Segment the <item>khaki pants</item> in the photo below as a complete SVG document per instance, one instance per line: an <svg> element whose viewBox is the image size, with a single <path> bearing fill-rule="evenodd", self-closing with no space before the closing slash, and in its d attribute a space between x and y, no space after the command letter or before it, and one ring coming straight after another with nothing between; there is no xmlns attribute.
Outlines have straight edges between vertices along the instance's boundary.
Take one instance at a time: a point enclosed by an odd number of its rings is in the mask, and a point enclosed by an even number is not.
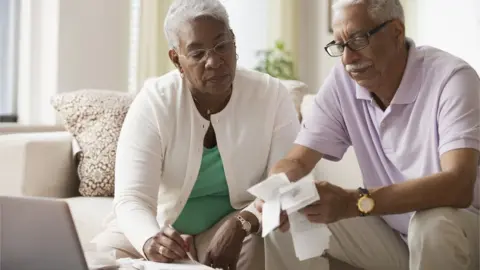
<svg viewBox="0 0 480 270"><path fill-rule="evenodd" d="M465 210L459 210L451 208L437 208L415 213L410 221L408 239L408 244L379 217L362 217L343 220L329 225L332 235L328 255L356 267L370 270L408 270L479 270L479 215ZM299 262L295 255L290 233L283 233L276 231L268 236L265 241L266 270L287 270L291 269L314 270L329 270L322 257Z"/></svg>
<svg viewBox="0 0 480 270"><path fill-rule="evenodd" d="M126 238L123 233L119 232L114 223L111 223L107 230L101 233L99 236L95 237L94 243L96 243L98 251L107 252L114 252L116 259L125 258L143 258L143 256L137 251L134 248ZM265 265L264 256L264 243L262 237L255 235L250 235L244 240L243 245L237 265L237 270L263 270ZM199 261L202 262L206 255L206 251L211 240L222 224L230 217L239 212L235 212L227 216L210 229L198 235L194 236L194 241Z"/></svg>

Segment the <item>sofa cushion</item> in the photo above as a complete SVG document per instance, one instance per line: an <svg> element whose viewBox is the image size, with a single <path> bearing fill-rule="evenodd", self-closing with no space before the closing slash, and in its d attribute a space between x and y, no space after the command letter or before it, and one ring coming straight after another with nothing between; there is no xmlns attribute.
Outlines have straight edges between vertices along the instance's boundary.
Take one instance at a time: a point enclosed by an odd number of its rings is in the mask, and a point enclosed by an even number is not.
<svg viewBox="0 0 480 270"><path fill-rule="evenodd" d="M72 134L80 149L78 159L79 193L84 196L113 196L114 192L114 173L115 157L118 138L126 115L130 105L134 99L134 95L117 91L103 90L79 90L77 91L58 94L52 98L51 103L62 119L63 119L66 130Z"/></svg>
<svg viewBox="0 0 480 270"><path fill-rule="evenodd" d="M304 83L300 81L292 80L282 80L282 84L286 87L293 102L296 110L297 111L297 115L300 121L302 120L301 107L303 100L304 96L308 95L309 91L308 86Z"/></svg>

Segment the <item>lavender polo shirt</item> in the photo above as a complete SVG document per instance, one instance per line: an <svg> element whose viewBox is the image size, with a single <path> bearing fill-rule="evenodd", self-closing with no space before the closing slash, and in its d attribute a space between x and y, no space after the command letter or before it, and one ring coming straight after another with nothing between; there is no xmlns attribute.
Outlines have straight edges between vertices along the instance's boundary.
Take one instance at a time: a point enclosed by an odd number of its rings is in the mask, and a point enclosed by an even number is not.
<svg viewBox="0 0 480 270"><path fill-rule="evenodd" d="M445 52L431 47L418 47L410 40L410 47L406 69L400 85L389 107L384 112L379 108L368 91L351 79L340 63L334 67L316 96L311 111L306 115L295 143L315 150L322 153L327 160L337 161L341 159L349 146L353 146L360 166L365 187L370 188L390 185L441 172L440 156L450 150L461 148L473 148L480 151L480 80L476 72L464 61ZM383 216L384 220L394 229L406 236L409 222L412 213L407 214ZM478 213L479 204L480 172L479 166L475 190L475 199L470 209Z"/></svg>

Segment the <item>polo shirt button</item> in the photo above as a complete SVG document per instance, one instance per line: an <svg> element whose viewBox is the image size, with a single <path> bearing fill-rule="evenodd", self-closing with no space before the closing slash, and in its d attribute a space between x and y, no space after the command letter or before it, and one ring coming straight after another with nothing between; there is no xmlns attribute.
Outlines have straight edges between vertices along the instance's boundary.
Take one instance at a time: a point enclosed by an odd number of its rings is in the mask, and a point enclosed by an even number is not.
<svg viewBox="0 0 480 270"><path fill-rule="evenodd" d="M379 125L383 128L384 128L386 124L383 122Z"/></svg>

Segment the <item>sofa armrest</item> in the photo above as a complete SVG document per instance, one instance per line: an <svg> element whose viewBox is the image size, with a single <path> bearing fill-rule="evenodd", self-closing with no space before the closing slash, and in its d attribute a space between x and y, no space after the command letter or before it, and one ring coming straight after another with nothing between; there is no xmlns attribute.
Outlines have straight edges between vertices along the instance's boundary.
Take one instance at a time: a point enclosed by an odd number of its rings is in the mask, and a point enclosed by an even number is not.
<svg viewBox="0 0 480 270"><path fill-rule="evenodd" d="M23 133L32 133L49 132L53 132L66 131L64 127L60 125L26 125L14 123L13 124L7 123L0 123L0 135L10 134Z"/></svg>
<svg viewBox="0 0 480 270"><path fill-rule="evenodd" d="M72 136L67 132L44 132L40 133L28 133L0 135L0 195L19 196L30 196L53 197L62 198L76 196L78 193L78 182L74 167L74 161L72 151Z"/></svg>

